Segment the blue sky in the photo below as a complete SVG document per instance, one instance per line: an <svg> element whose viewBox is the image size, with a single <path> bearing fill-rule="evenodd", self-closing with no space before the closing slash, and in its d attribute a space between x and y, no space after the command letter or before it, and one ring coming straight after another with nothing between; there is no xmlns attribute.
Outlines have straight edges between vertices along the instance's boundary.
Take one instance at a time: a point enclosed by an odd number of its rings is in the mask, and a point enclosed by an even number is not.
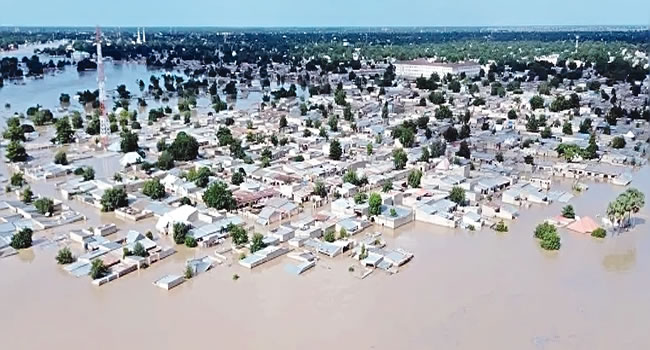
<svg viewBox="0 0 650 350"><path fill-rule="evenodd" d="M97 24L106 26L303 26L440 26L573 25L650 25L650 0L545 0L541 1L513 0L325 0L318 1L308 0L173 0L144 1L140 0L104 0L99 2L75 0L58 1L44 0L5 0L0 7L0 25L65 26L93 26Z"/></svg>

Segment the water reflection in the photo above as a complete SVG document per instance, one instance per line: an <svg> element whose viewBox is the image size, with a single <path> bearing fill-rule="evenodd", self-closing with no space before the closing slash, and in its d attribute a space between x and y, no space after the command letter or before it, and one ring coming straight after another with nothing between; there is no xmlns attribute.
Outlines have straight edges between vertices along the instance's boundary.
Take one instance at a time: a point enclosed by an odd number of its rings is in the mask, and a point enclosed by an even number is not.
<svg viewBox="0 0 650 350"><path fill-rule="evenodd" d="M636 248L632 248L623 253L619 253L609 254L605 256L602 261L602 265L606 271L613 272L619 272L628 271L634 267L636 263Z"/></svg>

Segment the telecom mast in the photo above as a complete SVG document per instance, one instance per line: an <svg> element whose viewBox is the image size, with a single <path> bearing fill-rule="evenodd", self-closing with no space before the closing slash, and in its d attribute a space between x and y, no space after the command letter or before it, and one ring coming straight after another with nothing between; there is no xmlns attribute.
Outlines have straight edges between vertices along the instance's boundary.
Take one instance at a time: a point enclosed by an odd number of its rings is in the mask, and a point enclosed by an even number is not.
<svg viewBox="0 0 650 350"><path fill-rule="evenodd" d="M109 121L106 115L105 104L106 95L105 90L105 77L101 41L101 29L97 25L96 30L97 63L98 78L97 76L98 83L99 99L100 130L100 134L103 148L104 147L105 149L108 136L110 133L110 126Z"/></svg>

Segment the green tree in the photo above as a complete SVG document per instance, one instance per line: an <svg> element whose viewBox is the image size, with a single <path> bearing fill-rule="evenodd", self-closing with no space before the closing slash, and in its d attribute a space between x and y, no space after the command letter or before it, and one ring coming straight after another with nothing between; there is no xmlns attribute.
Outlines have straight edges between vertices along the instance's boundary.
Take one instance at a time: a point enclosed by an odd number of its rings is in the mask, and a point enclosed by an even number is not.
<svg viewBox="0 0 650 350"><path fill-rule="evenodd" d="M179 132L176 137L172 144L169 146L168 150L174 159L174 160L187 161L196 159L198 155L199 145L197 140L193 136L188 135L184 132Z"/></svg>
<svg viewBox="0 0 650 350"><path fill-rule="evenodd" d="M11 186L21 187L27 182L24 180L24 176L23 173L17 172L15 173L13 173L10 179L10 182Z"/></svg>
<svg viewBox="0 0 650 350"><path fill-rule="evenodd" d="M368 200L369 210L369 214L372 216L381 214L382 199L380 194L375 192L371 193Z"/></svg>
<svg viewBox="0 0 650 350"><path fill-rule="evenodd" d="M27 160L28 155L23 145L18 141L13 140L7 145L5 154L6 158L11 162L22 162Z"/></svg>
<svg viewBox="0 0 650 350"><path fill-rule="evenodd" d="M67 154L62 150L61 150L57 152L54 157L54 163L57 164L64 165L68 165Z"/></svg>
<svg viewBox="0 0 650 350"><path fill-rule="evenodd" d="M601 238L605 238L606 236L606 230L602 228L598 227L600 228L595 229L591 234L592 237Z"/></svg>
<svg viewBox="0 0 650 350"><path fill-rule="evenodd" d="M156 163L158 168L162 170L168 170L174 168L174 158L171 153L167 151L163 151L159 157L157 163Z"/></svg>
<svg viewBox="0 0 650 350"><path fill-rule="evenodd" d="M31 203L33 198L33 193L30 187L26 187L22 193L21 196L21 200L25 203Z"/></svg>
<svg viewBox="0 0 650 350"><path fill-rule="evenodd" d="M399 148L394 150L392 154L393 156L393 160L394 166L396 170L400 170L404 169L408 160L407 154L406 153L403 149Z"/></svg>
<svg viewBox="0 0 650 350"><path fill-rule="evenodd" d="M392 183L393 182L387 181L383 183L382 188L382 192L386 193L391 191L393 188Z"/></svg>
<svg viewBox="0 0 650 350"><path fill-rule="evenodd" d="M544 100L541 96L537 95L535 96L533 96L529 101L530 105L532 110L541 109L545 108L544 107Z"/></svg>
<svg viewBox="0 0 650 350"><path fill-rule="evenodd" d="M414 169L409 173L408 178L408 183L410 187L414 188L418 188L420 185L422 174L422 172L418 169Z"/></svg>
<svg viewBox="0 0 650 350"><path fill-rule="evenodd" d="M621 149L625 147L626 143L626 142L624 138L620 136L617 136L613 138L611 142L611 147L617 149Z"/></svg>
<svg viewBox="0 0 650 350"><path fill-rule="evenodd" d="M120 146L121 152L125 153L137 151L139 149L138 140L139 138L137 134L127 130L121 132L121 137Z"/></svg>
<svg viewBox="0 0 650 350"><path fill-rule="evenodd" d="M228 186L223 182L218 181L211 184L208 188L204 193L202 198L205 203L208 207L214 208L220 210L232 210L236 208L236 202L232 195L232 191L228 190Z"/></svg>
<svg viewBox="0 0 650 350"><path fill-rule="evenodd" d="M87 181L94 180L95 176L95 172L93 168L91 167L84 167L82 175L83 181Z"/></svg>
<svg viewBox="0 0 650 350"><path fill-rule="evenodd" d="M58 143L63 144L71 143L74 138L74 131L67 116L57 120L55 125L56 129L56 136L55 138Z"/></svg>
<svg viewBox="0 0 650 350"><path fill-rule="evenodd" d="M370 143L368 143L366 147L366 152L368 156L369 156L373 154L373 145Z"/></svg>
<svg viewBox="0 0 650 350"><path fill-rule="evenodd" d="M321 197L322 198L328 197L327 196L327 189L322 181L318 180L314 183L314 187L312 192L313 194Z"/></svg>
<svg viewBox="0 0 650 350"><path fill-rule="evenodd" d="M102 205L102 211L106 212L113 211L118 208L128 206L128 201L127 194L123 188L113 188L105 190L99 203Z"/></svg>
<svg viewBox="0 0 650 350"><path fill-rule="evenodd" d="M19 118L15 117L12 117L7 120L7 129L3 133L3 138L12 141L26 141L23 128L21 127Z"/></svg>
<svg viewBox="0 0 650 350"><path fill-rule="evenodd" d="M591 134L589 140L588 146L584 149L583 153L583 157L586 159L595 159L599 156L597 152L599 148L598 147L595 138L595 134Z"/></svg>
<svg viewBox="0 0 650 350"><path fill-rule="evenodd" d="M25 249L31 247L32 243L32 239L33 231L29 228L23 228L15 233L12 237L10 244L12 248L17 249Z"/></svg>
<svg viewBox="0 0 650 350"><path fill-rule="evenodd" d="M495 229L498 232L508 232L508 226L505 224L503 220L501 220L496 224Z"/></svg>
<svg viewBox="0 0 650 350"><path fill-rule="evenodd" d="M459 205L463 205L465 202L465 190L460 187L457 186L453 186L449 196L449 200Z"/></svg>
<svg viewBox="0 0 650 350"><path fill-rule="evenodd" d="M555 226L547 222L538 225L536 228L534 233L534 237L538 239L542 239L546 236L550 235L557 234L557 230Z"/></svg>
<svg viewBox="0 0 650 350"><path fill-rule="evenodd" d="M48 198L43 197L38 199L33 202L34 206L41 215L50 215L53 213L54 209L54 204L52 200Z"/></svg>
<svg viewBox="0 0 650 350"><path fill-rule="evenodd" d="M172 229L172 235L175 243L178 244L184 244L188 233L190 229L190 226L184 223L180 222L177 222L173 224Z"/></svg>
<svg viewBox="0 0 650 350"><path fill-rule="evenodd" d="M58 251L56 258L57 263L63 265L70 264L76 261L76 260L72 253L68 247L64 247Z"/></svg>
<svg viewBox="0 0 650 350"><path fill-rule="evenodd" d="M568 205L562 208L562 216L566 218L573 219L575 218L575 213L574 209L572 205Z"/></svg>
<svg viewBox="0 0 650 350"><path fill-rule="evenodd" d="M133 252L132 252L134 256L144 257L148 256L148 254L144 247L140 242L136 242L133 248Z"/></svg>
<svg viewBox="0 0 650 350"><path fill-rule="evenodd" d="M245 229L239 226L234 225L230 224L227 229L231 235L233 244L237 246L245 244L248 242L248 235Z"/></svg>
<svg viewBox="0 0 650 350"><path fill-rule="evenodd" d="M462 141L460 144L459 149L456 153L457 156L462 157L466 159L470 159L471 155L471 151L470 151L468 143L466 141Z"/></svg>
<svg viewBox="0 0 650 350"><path fill-rule="evenodd" d="M255 233L252 238L251 243L250 249L251 253L257 252L258 251L262 249L266 246L264 242L263 241L263 235L259 233Z"/></svg>
<svg viewBox="0 0 650 350"><path fill-rule="evenodd" d="M231 183L234 185L239 185L245 181L245 176L243 172L238 170L233 172L231 178Z"/></svg>
<svg viewBox="0 0 650 350"><path fill-rule="evenodd" d="M337 139L333 139L330 143L329 152L329 158L333 160L340 160L342 153L342 149L340 144L338 140Z"/></svg>
<svg viewBox="0 0 650 350"><path fill-rule="evenodd" d="M335 233L333 230L329 230L331 231L328 231L324 234L323 239L327 242L331 243L335 241L336 239Z"/></svg>
<svg viewBox="0 0 650 350"><path fill-rule="evenodd" d="M185 245L190 248L194 248L198 246L198 244L195 238L190 236L186 236L184 242Z"/></svg>
<svg viewBox="0 0 650 350"><path fill-rule="evenodd" d="M108 267L106 267L101 259L94 259L91 264L91 268L89 274L92 279L98 279L103 277L109 273L109 271Z"/></svg>
<svg viewBox="0 0 650 350"><path fill-rule="evenodd" d="M145 182L143 186L142 193L152 199L156 200L164 198L166 195L165 188L158 178L154 178Z"/></svg>
<svg viewBox="0 0 650 350"><path fill-rule="evenodd" d="M572 124L567 120L566 120L563 125L563 126L562 130L563 134L568 135L572 135L573 133Z"/></svg>

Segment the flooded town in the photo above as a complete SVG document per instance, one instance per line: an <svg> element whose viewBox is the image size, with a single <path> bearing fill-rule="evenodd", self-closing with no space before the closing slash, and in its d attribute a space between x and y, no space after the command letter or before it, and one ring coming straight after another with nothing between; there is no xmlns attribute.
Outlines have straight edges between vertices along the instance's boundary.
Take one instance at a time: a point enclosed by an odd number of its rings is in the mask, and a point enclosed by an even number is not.
<svg viewBox="0 0 650 350"><path fill-rule="evenodd" d="M480 30L251 30L97 27L60 30L0 27L0 123L2 127L0 185L0 341L7 349L237 347L248 349L291 348L432 349L647 349L650 341L646 326L650 321L649 274L650 239L648 221L650 120L647 28L524 31L495 29L487 41Z"/></svg>

